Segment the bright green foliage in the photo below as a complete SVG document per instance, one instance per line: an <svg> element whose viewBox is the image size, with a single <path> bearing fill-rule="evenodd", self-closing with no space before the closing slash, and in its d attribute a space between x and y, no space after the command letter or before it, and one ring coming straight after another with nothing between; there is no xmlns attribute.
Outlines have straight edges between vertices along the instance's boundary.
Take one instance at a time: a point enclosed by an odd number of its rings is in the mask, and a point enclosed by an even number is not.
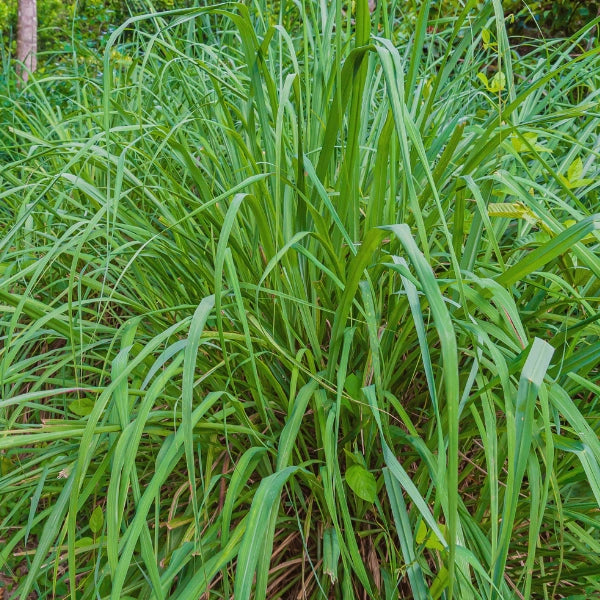
<svg viewBox="0 0 600 600"><path fill-rule="evenodd" d="M47 53L55 59L54 54L72 50L73 46L82 45L97 51L101 51L111 33L126 19L133 14L143 14L153 8L158 11L162 11L189 6L192 2L173 0L158 0L152 3L147 0L86 0L82 2L55 0L38 0L38 49L42 57ZM17 23L17 0L0 0L0 30L3 50L15 54ZM44 60L40 64L44 69Z"/></svg>
<svg viewBox="0 0 600 600"><path fill-rule="evenodd" d="M72 7L59 0L38 0L39 50L44 51L51 45L56 50L61 49L56 47L55 40L58 31L70 31L69 19L72 13ZM0 31L2 38L2 46L4 51L10 50L14 53L16 45L17 29L17 10L18 0L0 0ZM64 33L60 33L61 37L66 37Z"/></svg>
<svg viewBox="0 0 600 600"><path fill-rule="evenodd" d="M101 61L91 53L3 93L0 106L0 570L21 597L96 599L298 598L479 599L594 597L600 594L600 449L598 417L600 334L599 130L600 46L587 47L595 22L565 41L538 40L525 58L510 49L500 2L468 4L449 18L424 1L407 37L400 0L381 1L372 16L366 0L357 0L353 14L337 2L253 0L135 17L113 34Z"/></svg>
<svg viewBox="0 0 600 600"><path fill-rule="evenodd" d="M600 3L594 0L503 0L506 12L518 16L517 25L514 29L516 33L527 33L537 35L551 36L570 35L586 25L599 15Z"/></svg>
<svg viewBox="0 0 600 600"><path fill-rule="evenodd" d="M351 490L360 498L368 502L374 502L376 495L376 490L377 486L375 478L363 465L353 464L346 470L345 477L347 483Z"/></svg>

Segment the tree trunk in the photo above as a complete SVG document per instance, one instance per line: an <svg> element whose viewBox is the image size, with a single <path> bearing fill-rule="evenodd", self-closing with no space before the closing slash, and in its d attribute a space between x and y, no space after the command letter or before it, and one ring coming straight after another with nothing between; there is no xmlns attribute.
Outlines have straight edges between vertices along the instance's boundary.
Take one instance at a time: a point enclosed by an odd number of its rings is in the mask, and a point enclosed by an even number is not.
<svg viewBox="0 0 600 600"><path fill-rule="evenodd" d="M37 9L36 0L18 0L17 52L17 59L19 63L17 66L17 75L22 82L26 82L28 78L28 73L35 71L37 64Z"/></svg>

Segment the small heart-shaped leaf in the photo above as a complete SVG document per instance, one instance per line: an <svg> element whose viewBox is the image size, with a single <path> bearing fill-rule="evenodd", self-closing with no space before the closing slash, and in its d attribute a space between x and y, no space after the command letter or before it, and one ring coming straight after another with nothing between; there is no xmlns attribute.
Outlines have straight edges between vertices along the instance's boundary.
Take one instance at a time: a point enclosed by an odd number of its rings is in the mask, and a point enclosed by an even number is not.
<svg viewBox="0 0 600 600"><path fill-rule="evenodd" d="M504 90L506 87L506 77L503 72L499 72L494 75L491 81L490 85L488 88L489 91L493 93L497 93Z"/></svg>
<svg viewBox="0 0 600 600"><path fill-rule="evenodd" d="M418 544L424 543L426 548L438 550L445 550L444 546L433 533L429 531L424 521L421 521L419 525L415 539ZM446 526L443 524L438 524L441 533L446 537Z"/></svg>
<svg viewBox="0 0 600 600"><path fill-rule="evenodd" d="M375 477L366 469L362 465L354 464L346 470L345 478L348 485L353 492L360 498L368 502L375 502L377 487Z"/></svg>
<svg viewBox="0 0 600 600"><path fill-rule="evenodd" d="M79 416L85 416L89 415L92 411L94 407L94 402L87 398L80 398L75 400L69 404L69 410L75 414Z"/></svg>

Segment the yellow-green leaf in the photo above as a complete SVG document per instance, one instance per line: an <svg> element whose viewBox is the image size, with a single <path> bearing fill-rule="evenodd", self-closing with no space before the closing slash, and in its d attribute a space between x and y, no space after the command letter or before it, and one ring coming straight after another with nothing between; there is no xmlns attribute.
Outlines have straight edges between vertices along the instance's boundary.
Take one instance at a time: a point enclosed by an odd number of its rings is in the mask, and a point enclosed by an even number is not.
<svg viewBox="0 0 600 600"><path fill-rule="evenodd" d="M167 528L170 530L176 529L192 522L194 518L179 516L181 517L176 517L172 519L167 522Z"/></svg>
<svg viewBox="0 0 600 600"><path fill-rule="evenodd" d="M498 72L494 75L490 81L484 73L481 72L476 75L483 83L488 91L494 93L498 93L502 91L506 88L506 77L503 72Z"/></svg>
<svg viewBox="0 0 600 600"><path fill-rule="evenodd" d="M431 531L429 531L424 521L421 521L416 534L415 539L418 544L424 544L426 548L438 550L443 550L445 549L443 545ZM439 527L442 534L446 539L447 536L447 527L443 524L438 524Z"/></svg>
<svg viewBox="0 0 600 600"><path fill-rule="evenodd" d="M497 72L492 79L490 84L488 90L493 93L497 93L504 90L506 87L506 77L503 72Z"/></svg>
<svg viewBox="0 0 600 600"><path fill-rule="evenodd" d="M578 180L569 186L572 188L577 188L582 187L595 183L595 179L588 178L584 178Z"/></svg>
<svg viewBox="0 0 600 600"><path fill-rule="evenodd" d="M522 218L525 214L526 208L523 204L516 202L518 203L490 203L488 206L488 215L491 217L518 218Z"/></svg>
<svg viewBox="0 0 600 600"><path fill-rule="evenodd" d="M570 184L574 184L576 182L580 180L583 174L583 164L582 159L578 157L578 158L573 161L569 167L567 173L567 178Z"/></svg>
<svg viewBox="0 0 600 600"><path fill-rule="evenodd" d="M448 585L448 570L443 565L432 583L430 588L430 592L433 600L437 600L442 594Z"/></svg>
<svg viewBox="0 0 600 600"><path fill-rule="evenodd" d="M582 238L581 242L588 243L597 241L595 236L593 235L595 234L589 234ZM568 228L576 224L577 221L573 220L574 219L570 219L568 220L567 220L562 223L565 228Z"/></svg>
<svg viewBox="0 0 600 600"><path fill-rule="evenodd" d="M486 88L489 89L489 82L487 76L482 72L481 72L477 74L477 76L483 83Z"/></svg>
<svg viewBox="0 0 600 600"><path fill-rule="evenodd" d="M551 152L551 150L543 145L537 144L537 134L533 132L527 132L522 135L523 139L516 135L511 137L511 143L514 149L519 153L526 153L531 151L531 148L539 152Z"/></svg>
<svg viewBox="0 0 600 600"><path fill-rule="evenodd" d="M489 49L493 49L497 47L496 43L491 41L491 34L489 30L487 29L483 29L481 33L482 37L483 47L485 50Z"/></svg>
<svg viewBox="0 0 600 600"><path fill-rule="evenodd" d="M582 159L578 157L571 164L568 168L566 178L564 175L560 175L561 180L569 189L573 189L585 186L594 183L595 179L585 178L587 179L582 178L583 172L583 163Z"/></svg>
<svg viewBox="0 0 600 600"><path fill-rule="evenodd" d="M516 202L514 203L492 203L488 204L488 215L491 217L500 217L512 219L524 219L533 224L537 223L539 219L535 213L521 202Z"/></svg>

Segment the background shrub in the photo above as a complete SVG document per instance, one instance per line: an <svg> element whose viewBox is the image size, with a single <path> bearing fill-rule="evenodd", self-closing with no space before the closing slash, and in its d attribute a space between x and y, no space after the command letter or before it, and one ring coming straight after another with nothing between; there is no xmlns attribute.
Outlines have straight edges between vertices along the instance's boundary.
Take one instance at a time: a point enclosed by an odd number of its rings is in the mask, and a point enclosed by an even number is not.
<svg viewBox="0 0 600 600"><path fill-rule="evenodd" d="M53 53L70 50L73 43L82 44L91 49L103 48L110 33L130 16L152 11L160 11L190 6L194 3L189 0L85 0L79 2L73 0L38 0L39 49L40 53ZM564 0L551 1L543 0L527 2L520 0L503 0L506 15L514 15L511 32L516 35L541 37L566 36L574 33L597 15L600 5L598 1ZM17 0L0 0L0 30L3 51L14 55L16 42ZM465 3L461 0L435 0L432 4L432 13L442 18L449 18L459 13ZM407 33L412 33L419 9L423 4L422 0L409 0L400 8ZM274 0L270 4L274 13L279 12L279 2ZM480 10L485 3L479 2Z"/></svg>
<svg viewBox="0 0 600 600"><path fill-rule="evenodd" d="M70 50L73 43L82 44L91 49L103 48L110 34L130 16L151 11L162 11L177 8L182 8L191 4L188 0L158 0L151 2L144 0L85 0L78 2L71 0L64 2L60 0L38 0L38 48L40 53L55 53ZM0 0L0 30L3 50L14 56L16 47L17 13L18 0Z"/></svg>
<svg viewBox="0 0 600 600"><path fill-rule="evenodd" d="M555 0L551 1L543 0L525 3L521 0L505 0L506 12L512 12L516 16L514 29L515 33L521 32L548 37L571 35L592 20L598 13L600 6L599 2L584 0Z"/></svg>

